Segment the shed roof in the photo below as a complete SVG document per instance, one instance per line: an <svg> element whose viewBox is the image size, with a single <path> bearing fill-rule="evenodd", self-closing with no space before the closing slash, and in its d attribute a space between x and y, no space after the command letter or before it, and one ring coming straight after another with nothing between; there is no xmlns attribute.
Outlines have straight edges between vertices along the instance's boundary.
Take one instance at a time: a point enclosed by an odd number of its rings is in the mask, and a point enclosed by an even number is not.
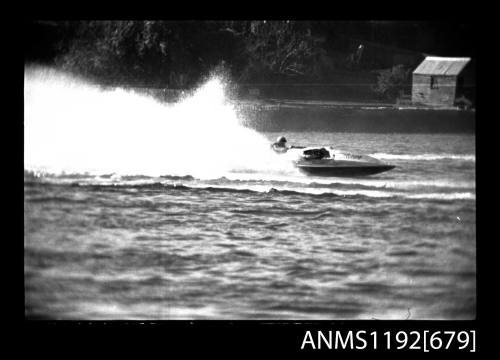
<svg viewBox="0 0 500 360"><path fill-rule="evenodd" d="M413 72L414 74L435 75L458 75L464 68L468 64L471 59L467 57L443 57L427 56L423 61Z"/></svg>

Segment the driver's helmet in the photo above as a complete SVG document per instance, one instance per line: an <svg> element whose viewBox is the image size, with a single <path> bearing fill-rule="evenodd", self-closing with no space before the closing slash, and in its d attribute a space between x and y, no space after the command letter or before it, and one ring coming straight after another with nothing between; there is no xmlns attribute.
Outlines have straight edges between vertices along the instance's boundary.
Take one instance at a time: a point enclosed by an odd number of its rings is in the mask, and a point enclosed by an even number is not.
<svg viewBox="0 0 500 360"><path fill-rule="evenodd" d="M281 136L277 138L277 143L281 144L285 144L287 141L285 137L283 136Z"/></svg>

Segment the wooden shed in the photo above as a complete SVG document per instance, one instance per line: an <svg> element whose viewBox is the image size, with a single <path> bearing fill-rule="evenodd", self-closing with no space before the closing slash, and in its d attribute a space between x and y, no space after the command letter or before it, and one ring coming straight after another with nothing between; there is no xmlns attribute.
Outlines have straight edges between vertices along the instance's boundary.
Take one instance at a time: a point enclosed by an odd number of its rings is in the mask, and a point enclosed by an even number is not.
<svg viewBox="0 0 500 360"><path fill-rule="evenodd" d="M464 57L443 57L427 56L413 72L412 85L412 102L415 104L422 104L432 106L442 106L440 107L454 106L457 95L457 87L462 83L460 75L463 70L471 59Z"/></svg>

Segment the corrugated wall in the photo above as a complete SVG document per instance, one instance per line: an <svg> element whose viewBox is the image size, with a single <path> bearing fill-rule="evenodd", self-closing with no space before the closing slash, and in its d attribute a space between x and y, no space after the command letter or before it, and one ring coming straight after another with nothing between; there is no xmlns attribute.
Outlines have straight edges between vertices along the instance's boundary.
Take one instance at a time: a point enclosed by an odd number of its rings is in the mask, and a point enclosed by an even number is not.
<svg viewBox="0 0 500 360"><path fill-rule="evenodd" d="M429 75L413 74L412 97L412 102L416 104L422 104L436 106L453 106L454 104L456 92L456 76L433 76ZM434 86L431 88L431 77L434 77Z"/></svg>

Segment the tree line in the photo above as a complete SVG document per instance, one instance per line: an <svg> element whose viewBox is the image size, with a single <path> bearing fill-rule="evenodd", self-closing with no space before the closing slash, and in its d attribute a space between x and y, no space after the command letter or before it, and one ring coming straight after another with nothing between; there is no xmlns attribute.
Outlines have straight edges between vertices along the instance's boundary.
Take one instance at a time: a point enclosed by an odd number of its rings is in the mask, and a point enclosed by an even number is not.
<svg viewBox="0 0 500 360"><path fill-rule="evenodd" d="M57 55L53 62L64 69L107 83L120 83L177 88L191 87L215 68L225 71L237 82L251 82L280 80L294 78L312 79L321 75L319 64L325 51L322 45L324 38L314 33L309 22L296 21L117 21L75 21L58 23L60 33L66 34L57 41Z"/></svg>
<svg viewBox="0 0 500 360"><path fill-rule="evenodd" d="M173 88L189 88L204 80L215 69L222 71L237 83L329 82L332 72L360 70L359 55L346 39L357 37L399 45L403 44L421 48L429 47L436 33L442 33L445 28L423 22L391 22L375 21L371 22L339 21L335 22L319 21L159 21L66 21L52 22L57 34L51 37L51 43L31 39L32 43L39 43L39 48L53 47L54 55L49 56L52 62L59 67L105 84ZM380 73L378 82L373 90L382 96L393 97L408 79L409 71L400 66Z"/></svg>

